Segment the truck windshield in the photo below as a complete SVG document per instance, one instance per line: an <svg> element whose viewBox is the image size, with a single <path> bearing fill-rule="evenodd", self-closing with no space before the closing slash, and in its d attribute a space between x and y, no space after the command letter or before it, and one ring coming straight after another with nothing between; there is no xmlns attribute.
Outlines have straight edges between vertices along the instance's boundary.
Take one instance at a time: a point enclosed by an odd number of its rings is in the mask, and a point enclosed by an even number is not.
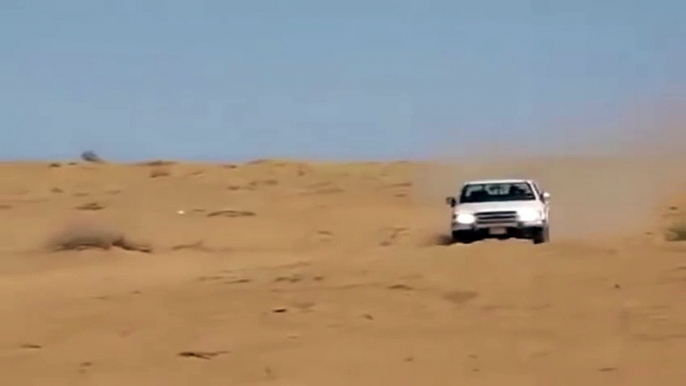
<svg viewBox="0 0 686 386"><path fill-rule="evenodd" d="M460 203L473 203L503 201L526 201L535 200L535 195L531 186L525 182L520 182L516 183L497 183L475 184L467 184L462 190L460 198Z"/></svg>

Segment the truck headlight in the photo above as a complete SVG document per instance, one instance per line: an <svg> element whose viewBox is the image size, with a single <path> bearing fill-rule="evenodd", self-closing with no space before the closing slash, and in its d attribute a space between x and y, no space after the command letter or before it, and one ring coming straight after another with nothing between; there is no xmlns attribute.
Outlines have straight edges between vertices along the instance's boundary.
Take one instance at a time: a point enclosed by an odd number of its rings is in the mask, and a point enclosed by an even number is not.
<svg viewBox="0 0 686 386"><path fill-rule="evenodd" d="M461 224L465 224L467 225L469 224L473 224L476 220L474 215L465 213L460 213L455 216L456 223L457 222Z"/></svg>
<svg viewBox="0 0 686 386"><path fill-rule="evenodd" d="M534 222L538 221L542 219L542 214L538 211L530 209L528 210L522 210L518 212L518 217L520 221L525 222Z"/></svg>

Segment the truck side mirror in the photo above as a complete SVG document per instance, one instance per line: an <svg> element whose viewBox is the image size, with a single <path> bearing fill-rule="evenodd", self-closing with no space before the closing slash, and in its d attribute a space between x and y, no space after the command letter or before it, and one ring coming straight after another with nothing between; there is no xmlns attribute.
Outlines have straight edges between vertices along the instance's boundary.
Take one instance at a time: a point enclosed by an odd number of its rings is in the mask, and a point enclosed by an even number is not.
<svg viewBox="0 0 686 386"><path fill-rule="evenodd" d="M456 201L454 197L446 197L445 201L448 206L454 207L456 205Z"/></svg>
<svg viewBox="0 0 686 386"><path fill-rule="evenodd" d="M543 192L542 197L544 201L548 201L551 197L551 195L547 192Z"/></svg>

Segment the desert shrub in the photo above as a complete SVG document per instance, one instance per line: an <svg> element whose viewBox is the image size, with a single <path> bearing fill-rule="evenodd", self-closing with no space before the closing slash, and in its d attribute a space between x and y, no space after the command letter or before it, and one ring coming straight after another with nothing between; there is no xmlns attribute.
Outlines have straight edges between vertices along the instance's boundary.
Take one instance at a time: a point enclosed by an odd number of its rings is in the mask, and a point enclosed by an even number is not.
<svg viewBox="0 0 686 386"><path fill-rule="evenodd" d="M78 210L91 211L96 211L100 210L105 209L104 205L98 202L91 202L78 206L74 208Z"/></svg>
<svg viewBox="0 0 686 386"><path fill-rule="evenodd" d="M138 166L158 167L167 166L171 166L176 164L176 162L174 161L158 160L155 160L151 161L146 161L135 164Z"/></svg>
<svg viewBox="0 0 686 386"><path fill-rule="evenodd" d="M111 226L95 221L75 221L67 224L50 238L47 244L47 248L52 251L82 250L87 249L96 249L109 250L115 247L121 248L127 250L143 252L152 252L152 248L146 244L133 241L122 232Z"/></svg>
<svg viewBox="0 0 686 386"><path fill-rule="evenodd" d="M105 161L94 152L92 151L83 151L85 152L81 153L81 158L83 161L95 163L104 163Z"/></svg>
<svg viewBox="0 0 686 386"><path fill-rule="evenodd" d="M157 168L152 169L149 174L150 178L154 178L165 177L169 176L171 174L169 170L165 168L159 167L155 167Z"/></svg>

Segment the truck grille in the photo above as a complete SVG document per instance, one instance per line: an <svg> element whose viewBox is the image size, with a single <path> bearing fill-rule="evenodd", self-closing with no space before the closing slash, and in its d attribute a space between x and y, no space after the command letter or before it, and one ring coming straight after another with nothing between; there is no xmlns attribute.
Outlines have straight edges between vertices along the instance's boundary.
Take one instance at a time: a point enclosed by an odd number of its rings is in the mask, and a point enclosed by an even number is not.
<svg viewBox="0 0 686 386"><path fill-rule="evenodd" d="M477 225L505 225L512 224L516 223L518 219L516 211L491 211L487 212L480 212L475 214L476 220Z"/></svg>

